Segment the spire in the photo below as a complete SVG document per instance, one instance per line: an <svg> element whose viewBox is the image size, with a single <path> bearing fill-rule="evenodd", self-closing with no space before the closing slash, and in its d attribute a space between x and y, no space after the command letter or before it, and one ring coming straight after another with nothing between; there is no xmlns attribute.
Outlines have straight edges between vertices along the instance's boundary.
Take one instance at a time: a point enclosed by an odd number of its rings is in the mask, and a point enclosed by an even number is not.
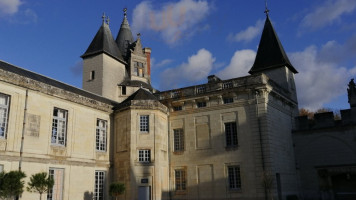
<svg viewBox="0 0 356 200"><path fill-rule="evenodd" d="M269 13L269 10L267 6L267 0L265 0L265 9L264 13L265 13L267 17Z"/></svg>
<svg viewBox="0 0 356 200"><path fill-rule="evenodd" d="M279 39L272 25L268 15L269 11L266 4L266 9L265 11L266 15L266 19L264 27L254 63L252 67L249 72L251 74L263 71L264 70L276 68L285 66L289 68L293 73L298 73L289 60Z"/></svg>
<svg viewBox="0 0 356 200"><path fill-rule="evenodd" d="M114 40L112 35L108 24L109 22L109 18L105 16L105 12L102 17L103 22L101 26L93 39L85 53L81 56L83 59L87 57L92 56L103 53L105 53L114 58L118 60L123 61L122 55L121 54Z"/></svg>
<svg viewBox="0 0 356 200"><path fill-rule="evenodd" d="M132 34L127 18L127 10L126 8L122 11L124 11L124 18L121 25L120 29L116 38L116 43L119 48L119 49L125 59L128 55L129 47L134 41Z"/></svg>

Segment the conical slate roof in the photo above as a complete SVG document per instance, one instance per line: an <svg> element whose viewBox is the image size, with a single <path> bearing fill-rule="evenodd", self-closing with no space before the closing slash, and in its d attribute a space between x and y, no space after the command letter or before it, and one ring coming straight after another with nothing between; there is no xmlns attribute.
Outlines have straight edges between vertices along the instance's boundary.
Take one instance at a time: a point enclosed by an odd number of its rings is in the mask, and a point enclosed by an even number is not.
<svg viewBox="0 0 356 200"><path fill-rule="evenodd" d="M85 58L89 56L93 56L101 53L105 53L114 58L121 61L124 61L121 53L114 40L110 30L109 25L104 22L100 28L86 51L86 52L80 57Z"/></svg>
<svg viewBox="0 0 356 200"><path fill-rule="evenodd" d="M267 16L262 34L257 53L254 64L253 65L249 72L251 74L262 71L263 70L281 67L286 65L293 73L298 73L289 60L279 39L272 25L268 15Z"/></svg>
<svg viewBox="0 0 356 200"><path fill-rule="evenodd" d="M130 46L134 41L130 27L126 16L126 10L124 10L124 18L122 23L120 27L120 29L116 38L116 43L118 47L124 58L126 58L128 55L129 48Z"/></svg>

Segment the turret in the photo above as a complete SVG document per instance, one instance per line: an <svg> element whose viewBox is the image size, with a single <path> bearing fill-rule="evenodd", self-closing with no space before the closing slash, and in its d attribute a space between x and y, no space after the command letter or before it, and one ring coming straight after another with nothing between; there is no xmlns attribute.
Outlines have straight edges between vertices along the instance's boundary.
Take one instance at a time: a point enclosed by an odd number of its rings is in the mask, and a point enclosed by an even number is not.
<svg viewBox="0 0 356 200"><path fill-rule="evenodd" d="M131 45L134 41L132 33L127 19L127 10L125 7L124 12L124 18L120 27L118 34L116 38L116 43L118 47L124 58L125 59L127 59L129 55L130 51L130 49L129 51Z"/></svg>
<svg viewBox="0 0 356 200"><path fill-rule="evenodd" d="M81 56L83 60L83 89L105 97L114 100L118 100L118 89L117 84L122 82L127 74L125 67L126 63L121 53L114 40L109 27L109 20L104 13L102 24L89 46L85 53Z"/></svg>
<svg viewBox="0 0 356 200"><path fill-rule="evenodd" d="M288 97L296 103L297 103L297 99L296 90L294 79L294 74L298 73L289 60L269 18L268 10L266 7L266 20L264 26L256 57L253 65L249 72L251 74L263 73L267 75L272 81L276 83L286 91L289 93Z"/></svg>

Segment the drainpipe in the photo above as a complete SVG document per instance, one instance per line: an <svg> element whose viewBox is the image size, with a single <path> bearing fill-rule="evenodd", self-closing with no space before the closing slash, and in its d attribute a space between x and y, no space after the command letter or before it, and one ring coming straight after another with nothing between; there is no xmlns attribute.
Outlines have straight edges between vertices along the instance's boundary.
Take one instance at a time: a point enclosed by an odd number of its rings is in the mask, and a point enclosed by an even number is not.
<svg viewBox="0 0 356 200"><path fill-rule="evenodd" d="M26 126L27 111L28 97L28 89L26 89L25 103L24 112L23 125L21 141L20 152L19 169L20 172L22 169L22 160L23 154L24 138Z"/></svg>
<svg viewBox="0 0 356 200"><path fill-rule="evenodd" d="M256 114L258 126L259 137L260 143L261 158L262 164L263 173L265 173L265 161L263 149L263 144L262 135L261 124L260 120L258 104L259 104L258 99L258 97L260 93L257 89L255 92L256 106ZM265 200L268 200L267 188L265 187L264 186Z"/></svg>
<svg viewBox="0 0 356 200"><path fill-rule="evenodd" d="M170 154L171 150L170 139L170 117L169 112L167 117L168 125L168 173L169 171L168 178L169 182L168 180L169 195L169 199L171 200L172 199L171 186L171 158Z"/></svg>

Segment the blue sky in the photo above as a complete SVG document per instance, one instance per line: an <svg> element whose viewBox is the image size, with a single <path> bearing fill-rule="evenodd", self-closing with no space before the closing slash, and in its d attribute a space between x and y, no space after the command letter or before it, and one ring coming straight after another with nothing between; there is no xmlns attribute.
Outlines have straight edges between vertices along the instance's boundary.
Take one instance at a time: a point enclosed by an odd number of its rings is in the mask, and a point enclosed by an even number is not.
<svg viewBox="0 0 356 200"><path fill-rule="evenodd" d="M224 79L245 76L253 63L260 38L265 18L265 0L246 1L226 0L177 0L173 1L153 0L149 1L81 0L0 0L0 59L23 68L36 72L81 88L81 60L80 55L84 53L102 23L101 18L103 11L110 17L110 28L115 39L123 17L123 8L128 8L128 17L135 39L136 33L140 33L143 46L152 48L152 83L155 88L163 90L187 86L207 82L207 75L215 74ZM296 76L296 83L298 91L299 106L314 110L323 107L338 109L349 109L346 91L347 85L351 78L356 78L356 0L300 0L296 1L268 0L270 18L285 49L293 65L299 72Z"/></svg>

